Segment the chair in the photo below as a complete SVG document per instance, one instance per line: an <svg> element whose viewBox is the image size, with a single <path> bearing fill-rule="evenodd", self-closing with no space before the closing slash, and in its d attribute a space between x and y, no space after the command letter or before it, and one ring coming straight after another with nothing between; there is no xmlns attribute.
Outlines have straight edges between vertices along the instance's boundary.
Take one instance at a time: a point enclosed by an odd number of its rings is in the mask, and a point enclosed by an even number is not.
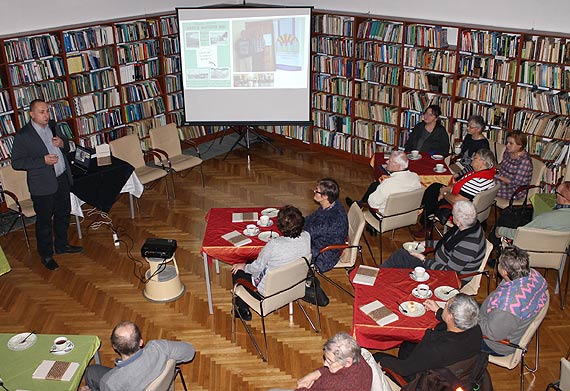
<svg viewBox="0 0 570 391"><path fill-rule="evenodd" d="M533 374L538 369L539 357L539 327L547 313L550 299L550 298L547 292L547 301L545 305L534 320L531 322L518 344L514 344L507 341L499 341L516 349L512 354L505 356L497 356L489 355L489 362L508 369L514 369L520 362L520 391L524 390L524 370L525 368ZM531 341L533 336L536 336L536 347L535 364L534 368L530 368L525 362L525 356L528 351L527 346Z"/></svg>
<svg viewBox="0 0 570 391"><path fill-rule="evenodd" d="M268 351L267 338L265 324L265 317L278 309L287 305L292 302L296 302L299 306L315 332L319 332L310 318L305 309L298 300L305 296L306 280L313 277L307 277L309 268L309 261L306 256L297 260L276 269L269 270L265 276L265 288L264 297L257 293L257 289L248 281L240 279L235 284L232 293L232 336L235 342L236 325L235 310L237 296L241 298L249 307L261 316L262 329L265 345L265 355L263 354L250 329L238 311L237 313L260 357L264 361L268 361ZM320 329L320 318L319 307L317 303L316 307L319 326ZM255 295L250 292L256 292Z"/></svg>
<svg viewBox="0 0 570 391"><path fill-rule="evenodd" d="M141 149L139 138L136 134L131 134L119 138L110 142L109 144L112 155L131 164L135 169L135 174L143 185L146 185L159 179L164 178L168 175L168 171L165 169L147 166L145 163L145 154ZM151 151L147 151L146 154L160 158L160 155ZM169 199L168 185L166 182L166 191L167 199ZM129 195L131 206L131 213L132 211L132 196L130 193Z"/></svg>
<svg viewBox="0 0 570 391"><path fill-rule="evenodd" d="M527 190L528 192L528 198L535 194L539 192L542 179L546 170L546 165L541 161L535 157L531 157L533 166L533 171L530 186ZM496 207L502 210L509 206L509 199L497 197L496 200ZM522 205L524 201L524 197L513 201L513 205L518 206Z"/></svg>
<svg viewBox="0 0 570 391"><path fill-rule="evenodd" d="M570 391L570 361L568 361L570 354L570 348L567 352L565 357L561 358L561 363L560 380L556 382L551 383L547 386L546 391L552 388L558 391Z"/></svg>
<svg viewBox="0 0 570 391"><path fill-rule="evenodd" d="M560 296L560 304L562 310L564 308L568 291L568 277L570 277L570 267L567 268L567 277L564 295L562 294L561 277L561 273L563 270L570 240L570 233L566 232L532 228L527 228L523 226L518 228L513 243L513 245L525 250L529 253L530 266L537 268L554 269L558 270L557 279Z"/></svg>
<svg viewBox="0 0 570 391"><path fill-rule="evenodd" d="M488 284L487 285L487 294L489 294L490 283L489 282L489 272L485 270L488 260L493 249L493 245L486 239L486 247L485 256L478 270L469 282L460 289L460 292L472 296L476 296L480 287L481 279L483 274L486 275ZM460 275L460 278L466 276Z"/></svg>
<svg viewBox="0 0 570 391"><path fill-rule="evenodd" d="M379 232L380 241L380 264L383 260L382 237L382 233L387 231L392 230L392 240L396 229L416 224L419 210L421 209L421 202L425 189L423 187L413 191L401 193L390 194L387 199L385 208L382 214L369 210L364 211L364 215L366 222ZM370 252L372 252L369 245Z"/></svg>
<svg viewBox="0 0 570 391"><path fill-rule="evenodd" d="M186 155L183 154L179 137L179 133L175 123L171 123L165 126L150 129L149 133L152 147L151 151L156 151L164 158L155 157L155 162L159 165L167 163L169 171L180 172L199 166L201 174L202 186L204 189L204 176L202 166L202 160L200 156L199 150L195 143L189 140L182 141L196 150L198 157ZM175 199L174 184L174 180L171 176L173 196Z"/></svg>
<svg viewBox="0 0 570 391"><path fill-rule="evenodd" d="M11 224L6 233L10 232L20 217L23 228L28 248L30 247L30 243L25 222L24 217L32 218L36 215L28 188L27 183L27 172L25 171L14 170L11 165L0 167L0 180L2 187L2 194L9 197L4 197L8 209L15 211L18 215Z"/></svg>
<svg viewBox="0 0 570 391"><path fill-rule="evenodd" d="M503 156L506 149L506 145L502 143L495 141L492 145L492 151L496 157L496 161L498 162L502 161Z"/></svg>
<svg viewBox="0 0 570 391"><path fill-rule="evenodd" d="M490 214L492 208L495 203L495 200L500 187L501 186L497 183L491 188L483 191L476 195L472 201L476 209L477 213L477 218L481 224L486 221Z"/></svg>
<svg viewBox="0 0 570 391"><path fill-rule="evenodd" d="M372 385L370 391L391 391L391 385L387 376L383 372L381 367L374 359L371 353L365 348L361 348L361 355L365 360L372 370Z"/></svg>
<svg viewBox="0 0 570 391"><path fill-rule="evenodd" d="M165 367L159 376L148 385L145 389L145 391L174 391L174 381L177 375L179 375L183 386L184 390L187 391L187 388L180 368L176 366L176 361L173 359L169 359L166 363Z"/></svg>

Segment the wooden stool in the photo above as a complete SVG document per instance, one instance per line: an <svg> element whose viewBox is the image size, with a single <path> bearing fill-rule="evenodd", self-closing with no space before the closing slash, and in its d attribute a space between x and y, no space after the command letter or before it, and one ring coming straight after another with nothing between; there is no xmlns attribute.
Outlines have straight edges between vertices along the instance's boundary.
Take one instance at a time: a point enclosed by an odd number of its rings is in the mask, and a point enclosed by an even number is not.
<svg viewBox="0 0 570 391"><path fill-rule="evenodd" d="M178 267L174 255L171 259L155 258L145 258L149 264L150 267L145 274L147 281L143 291L143 295L147 300L155 302L167 302L174 301L181 297L185 291L185 287L180 280Z"/></svg>

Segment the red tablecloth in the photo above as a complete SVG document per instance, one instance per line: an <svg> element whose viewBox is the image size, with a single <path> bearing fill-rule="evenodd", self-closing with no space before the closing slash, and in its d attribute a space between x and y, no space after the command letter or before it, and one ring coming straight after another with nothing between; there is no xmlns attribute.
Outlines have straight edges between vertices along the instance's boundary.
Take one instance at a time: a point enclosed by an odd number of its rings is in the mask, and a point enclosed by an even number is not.
<svg viewBox="0 0 570 391"><path fill-rule="evenodd" d="M427 153L421 153L422 159L414 160L409 159L408 169L413 172L417 173L420 177L421 183L426 187L433 183L442 183L447 185L451 179L452 175L447 166L444 160L435 160ZM386 163L386 159L384 159L384 153L375 153L373 158L374 160L374 175L376 179L385 174L382 170L381 166ZM445 168L445 172L439 173L434 171L435 166L439 163L443 164Z"/></svg>
<svg viewBox="0 0 570 391"><path fill-rule="evenodd" d="M426 301L415 297L410 293L419 283L410 278L410 269L381 268L378 275L374 286L368 286L354 283L355 292L352 334L361 346L374 349L386 350L397 346L404 341L419 342L427 329L433 327L438 323L433 312L427 310L423 316L414 318L406 316L399 311L399 303L411 300L422 303ZM399 316L398 320L385 326L380 326L361 310L360 307L374 301L378 300ZM424 284L428 284L432 291L437 287L446 285L459 289L460 282L455 272L449 271L428 270L430 277ZM356 268L351 274L351 281L356 273ZM434 294L433 299L438 300Z"/></svg>
<svg viewBox="0 0 570 391"><path fill-rule="evenodd" d="M207 225L202 245L201 252L207 254L209 257L217 259L226 263L234 264L256 259L259 253L266 243L256 236L250 237L252 243L239 247L235 247L229 242L222 238L222 236L235 230L242 233L248 224L256 224L251 221L236 223L232 223L232 213L239 212L258 212L258 216L261 217L261 212L266 207L254 207L252 208L212 208L206 216ZM260 227L261 232L273 230L281 235L276 223L277 218L271 218L274 224L269 227Z"/></svg>

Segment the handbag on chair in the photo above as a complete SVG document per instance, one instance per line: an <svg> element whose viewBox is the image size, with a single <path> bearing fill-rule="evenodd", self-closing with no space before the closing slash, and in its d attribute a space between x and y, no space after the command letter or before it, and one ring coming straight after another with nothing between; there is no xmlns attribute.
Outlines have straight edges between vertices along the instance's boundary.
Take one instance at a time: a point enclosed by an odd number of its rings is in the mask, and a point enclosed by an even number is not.
<svg viewBox="0 0 570 391"><path fill-rule="evenodd" d="M497 221L497 226L511 228L515 229L528 223L532 220L533 214L533 208L531 204L528 204L528 190L535 186L520 186L510 198L509 205L500 215ZM526 192L524 200L522 205L518 207L513 205L515 195L522 191Z"/></svg>
<svg viewBox="0 0 570 391"><path fill-rule="evenodd" d="M305 297L304 295L303 300L309 303L314 304L318 304L318 306L323 307L329 305L329 299L326 294L322 289L320 285L320 282L316 276L314 276L313 279L309 279L308 281L314 281L314 284L312 283L306 286ZM313 273L311 270L309 273Z"/></svg>

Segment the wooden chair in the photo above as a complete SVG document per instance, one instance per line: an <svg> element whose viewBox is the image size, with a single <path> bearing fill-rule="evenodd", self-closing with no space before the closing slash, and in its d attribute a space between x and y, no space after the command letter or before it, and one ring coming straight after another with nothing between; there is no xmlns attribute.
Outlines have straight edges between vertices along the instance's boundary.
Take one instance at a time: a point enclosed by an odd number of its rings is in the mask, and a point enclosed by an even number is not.
<svg viewBox="0 0 570 391"><path fill-rule="evenodd" d="M18 215L13 221L7 230L6 233L10 232L20 217L23 228L28 249L30 247L30 243L25 222L24 217L30 218L36 215L28 188L27 183L27 171L13 170L12 166L8 165L0 168L0 180L2 187L2 194L9 197L4 197L8 209L15 211Z"/></svg>
<svg viewBox="0 0 570 391"><path fill-rule="evenodd" d="M487 285L487 296L489 293L490 284L489 277L489 273L486 269L487 262L493 249L493 245L486 239L486 247L485 256L478 270L469 282L463 286L460 290L460 292L469 295L476 296L480 287L482 275L486 275L488 284ZM460 278L466 276L460 275Z"/></svg>
<svg viewBox="0 0 570 391"><path fill-rule="evenodd" d="M190 146L196 150L198 157L183 154L179 137L178 129L173 122L165 126L150 129L149 133L152 149L150 150L158 152L161 158L155 156L155 162L159 165L165 166L171 172L181 172L186 170L190 170L197 166L200 167L202 186L204 189L204 176L202 166L203 161L200 157L199 149L195 143L189 140L183 140L182 142ZM173 196L175 199L174 183L174 179L172 175L171 179Z"/></svg>
<svg viewBox="0 0 570 391"><path fill-rule="evenodd" d="M526 368L529 372L534 373L538 369L539 357L539 328L548 310L550 298L547 292L547 301L545 305L534 320L531 322L518 344L514 344L508 341L498 341L504 344L515 348L515 350L512 354L505 356L497 356L489 355L489 362L496 365L509 369L515 368L520 362L520 390L524 391L524 369ZM536 347L535 362L534 368L530 368L525 362L525 356L528 351L527 347L531 340L535 336Z"/></svg>
<svg viewBox="0 0 570 391"><path fill-rule="evenodd" d="M187 391L187 389L184 378L181 371L179 367L176 366L176 361L173 359L169 359L166 363L165 367L159 376L145 388L145 391L174 391L174 381L177 375L179 375L183 386L184 390Z"/></svg>
<svg viewBox="0 0 570 391"><path fill-rule="evenodd" d="M379 232L380 254L380 263L383 263L383 255L382 234L387 231L392 231L392 240L396 229L413 225L417 223L418 212L421 208L421 202L425 189L423 188L408 192L391 194L387 199L385 208L382 214L370 209L363 211L366 222ZM370 253L372 252L369 246Z"/></svg>
<svg viewBox="0 0 570 391"><path fill-rule="evenodd" d="M257 288L252 285L249 281L239 279L234 286L232 293L232 337L235 342L236 326L235 310L237 297L241 298L249 307L261 316L262 329L265 345L265 356L262 352L249 327L242 317L238 310L237 313L260 357L264 361L268 361L268 349L265 322L265 317L275 311L287 305L292 302L296 302L299 306L315 332L319 332L303 306L298 300L305 296L306 283L307 279L313 277L307 277L309 268L309 262L308 257L304 257L276 269L269 270L265 276L265 290L264 295L259 298L253 295L251 292L257 292ZM317 303L316 307L319 327L320 329L320 318L319 307Z"/></svg>

